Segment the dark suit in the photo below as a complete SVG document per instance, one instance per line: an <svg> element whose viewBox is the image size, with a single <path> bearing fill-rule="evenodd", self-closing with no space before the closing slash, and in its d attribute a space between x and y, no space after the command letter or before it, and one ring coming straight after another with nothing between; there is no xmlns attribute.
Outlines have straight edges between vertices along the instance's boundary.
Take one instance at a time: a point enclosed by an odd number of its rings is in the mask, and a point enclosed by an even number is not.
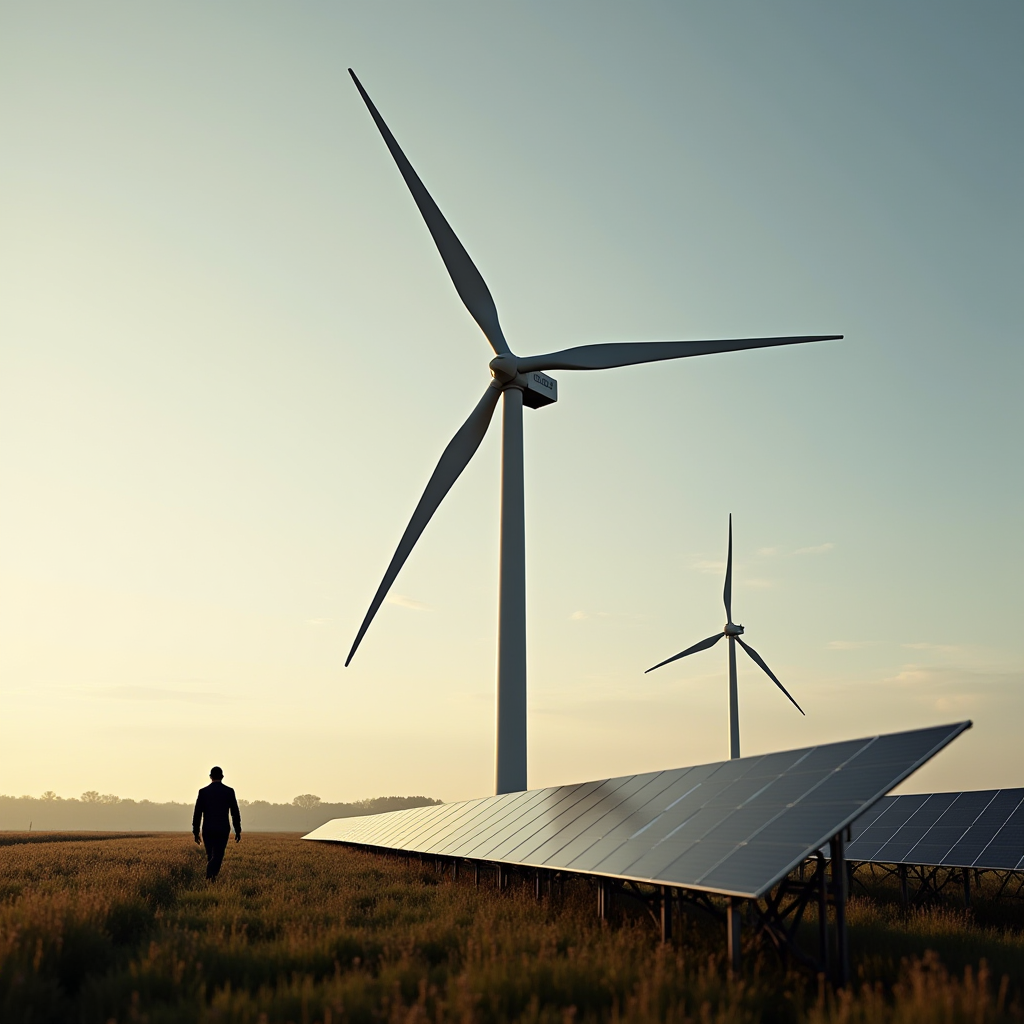
<svg viewBox="0 0 1024 1024"><path fill-rule="evenodd" d="M229 815L237 837L241 834L240 814L234 790L217 780L199 791L193 817L193 834L199 837L201 822L203 840L208 860L206 878L211 879L216 877L221 867L229 836Z"/></svg>

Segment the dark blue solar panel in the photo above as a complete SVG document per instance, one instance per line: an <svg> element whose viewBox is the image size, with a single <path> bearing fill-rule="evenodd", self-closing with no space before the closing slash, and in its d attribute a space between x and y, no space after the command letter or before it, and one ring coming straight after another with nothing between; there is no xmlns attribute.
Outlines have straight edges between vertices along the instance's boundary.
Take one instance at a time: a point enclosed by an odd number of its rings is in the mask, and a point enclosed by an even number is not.
<svg viewBox="0 0 1024 1024"><path fill-rule="evenodd" d="M305 838L385 847L428 854L577 871L746 896L760 896L821 844L846 827L970 724L958 724L685 768L525 792L389 814L333 820Z"/></svg>
<svg viewBox="0 0 1024 1024"><path fill-rule="evenodd" d="M1003 870L1017 870L1024 859L1024 788L888 797L878 803L881 807L861 833L854 826L854 839L847 848L847 858L854 861Z"/></svg>
<svg viewBox="0 0 1024 1024"><path fill-rule="evenodd" d="M908 819L908 823L915 826L922 826L926 827L934 825L955 799L958 794L932 794Z"/></svg>

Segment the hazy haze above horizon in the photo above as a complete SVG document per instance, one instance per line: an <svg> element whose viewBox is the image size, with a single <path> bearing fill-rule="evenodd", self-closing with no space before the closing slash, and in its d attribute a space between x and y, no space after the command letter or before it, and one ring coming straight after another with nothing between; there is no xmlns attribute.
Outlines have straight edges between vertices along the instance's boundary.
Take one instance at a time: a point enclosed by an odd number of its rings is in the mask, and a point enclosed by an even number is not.
<svg viewBox="0 0 1024 1024"><path fill-rule="evenodd" d="M487 384L490 348L460 302L404 185L346 73L355 70L491 287L511 346L521 356L588 342L845 333L843 341L589 373L558 372L559 403L525 415L531 787L698 763L727 757L725 645L645 676L643 669L721 629L727 514L735 515L735 620L807 712L804 719L746 658L739 663L744 754L970 718L976 726L909 783L909 790L1024 786L1019 734L1024 717L1022 379L1024 9L1019 3L651 4L85 3L0 5L0 369L0 474L0 794L98 791L154 800L188 800L215 762L243 797L285 801L304 791L339 801L399 792L456 799L492 793L500 419L431 523L348 669L341 668L354 634L436 460Z"/></svg>

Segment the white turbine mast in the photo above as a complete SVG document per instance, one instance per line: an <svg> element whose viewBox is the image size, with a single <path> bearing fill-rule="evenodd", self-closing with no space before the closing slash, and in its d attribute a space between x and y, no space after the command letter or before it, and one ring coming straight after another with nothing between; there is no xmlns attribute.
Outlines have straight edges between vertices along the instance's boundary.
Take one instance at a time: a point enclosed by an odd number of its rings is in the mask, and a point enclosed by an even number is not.
<svg viewBox="0 0 1024 1024"><path fill-rule="evenodd" d="M414 199L462 301L496 353L489 363L492 379L470 415L446 447L418 503L358 631L345 663L350 663L366 631L429 520L478 449L500 397L503 404L497 685L496 794L527 789L527 690L523 428L523 407L539 408L557 401L557 382L545 372L552 370L595 370L730 351L839 339L843 336L805 336L730 340L615 343L586 345L537 356L515 356L502 333L495 304L484 279L426 189L353 71L348 70Z"/></svg>
<svg viewBox="0 0 1024 1024"><path fill-rule="evenodd" d="M732 529L732 517L730 512L727 564L723 596L726 613L726 621L723 631L696 644L646 670L646 674L689 655L708 649L724 637L729 638L729 713L730 735L730 759L740 758L740 742L736 653L736 643L740 645L754 662L763 670L801 713L806 714L757 652L740 638L744 631L744 626L733 623L731 603L732 591L732 556L733 552Z"/></svg>

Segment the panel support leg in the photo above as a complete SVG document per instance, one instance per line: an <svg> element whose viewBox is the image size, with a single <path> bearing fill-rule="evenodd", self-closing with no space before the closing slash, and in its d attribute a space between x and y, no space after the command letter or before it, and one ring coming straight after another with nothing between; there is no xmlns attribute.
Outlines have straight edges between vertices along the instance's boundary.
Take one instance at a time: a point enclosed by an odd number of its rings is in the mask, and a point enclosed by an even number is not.
<svg viewBox="0 0 1024 1024"><path fill-rule="evenodd" d="M660 915L661 937L662 943L671 943L672 939L673 913L673 907L672 890L667 886L662 886L660 894Z"/></svg>
<svg viewBox="0 0 1024 1024"><path fill-rule="evenodd" d="M907 907L909 903L909 887L907 866L901 863L897 868L899 882L900 900L902 906Z"/></svg>
<svg viewBox="0 0 1024 1024"><path fill-rule="evenodd" d="M849 972L847 932L846 927L846 872L844 835L840 833L830 840L832 894L835 911L836 937L836 959L835 980L837 987L844 987L848 984Z"/></svg>
<svg viewBox="0 0 1024 1024"><path fill-rule="evenodd" d="M539 902L542 898L542 894L543 874L542 869L538 868L535 873L535 899Z"/></svg>
<svg viewBox="0 0 1024 1024"><path fill-rule="evenodd" d="M460 867L458 858L453 858L452 865L452 880L456 882L459 878Z"/></svg>
<svg viewBox="0 0 1024 1024"><path fill-rule="evenodd" d="M598 910L598 915L600 920L605 923L609 920L610 902L610 892L608 882L604 879L599 879L597 892Z"/></svg>
<svg viewBox="0 0 1024 1024"><path fill-rule="evenodd" d="M971 904L971 888L970 869L966 867L962 869L963 873L963 880L964 902L965 908L970 908Z"/></svg>
<svg viewBox="0 0 1024 1024"><path fill-rule="evenodd" d="M474 884L476 888L479 888L480 882L480 867L479 862L474 862Z"/></svg>
<svg viewBox="0 0 1024 1024"><path fill-rule="evenodd" d="M741 966L741 930L742 926L741 901L735 897L728 897L727 912L727 952L729 969L731 973L738 974Z"/></svg>
<svg viewBox="0 0 1024 1024"><path fill-rule="evenodd" d="M825 861L819 852L816 868L816 880L818 899L819 962L821 971L827 978L829 969L828 902L828 886Z"/></svg>

